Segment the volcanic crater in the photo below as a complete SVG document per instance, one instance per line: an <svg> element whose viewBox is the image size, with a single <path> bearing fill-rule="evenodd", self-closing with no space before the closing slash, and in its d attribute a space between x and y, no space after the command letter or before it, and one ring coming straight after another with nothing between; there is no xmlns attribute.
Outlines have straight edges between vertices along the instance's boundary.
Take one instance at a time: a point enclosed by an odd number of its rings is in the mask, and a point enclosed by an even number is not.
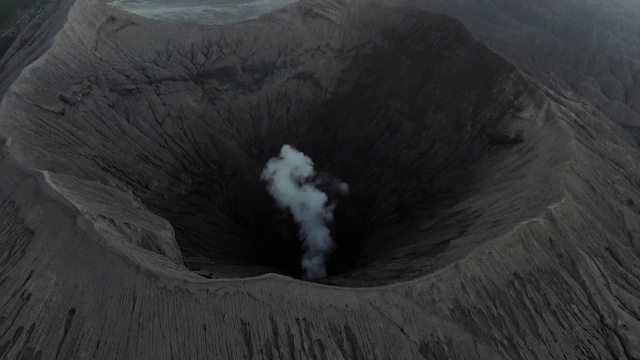
<svg viewBox="0 0 640 360"><path fill-rule="evenodd" d="M544 96L513 66L474 39L461 24L443 16L410 9L387 13L383 6L344 12L339 20L343 27L333 26L331 3L301 5L267 15L253 22L227 26L165 24L88 2L77 6L72 16L94 24L95 31L75 37L59 36L53 49L27 71L28 90L10 92L4 108L31 109L29 120L4 125L18 149L28 140L48 149L46 155L35 153L28 160L44 170L131 191L150 211L170 222L182 256L177 256L172 240L146 238L137 245L164 256L170 248L174 261L207 278L239 278L275 272L300 278L301 247L296 226L287 214L276 207L259 178L261 169L283 144L292 144L313 158L317 168L349 183L351 195L339 201L332 230L337 245L328 262L330 276L321 282L347 286L373 286L415 279L450 263L501 231L506 231L554 199L553 186L548 189L523 189L533 176L542 176L562 160L563 152L541 147L538 136L562 137L548 132L552 124ZM311 24L302 32L290 26L294 14ZM506 192L520 193L507 202L499 198ZM240 30L248 28L257 36L246 38ZM525 196L536 200L525 207L521 202ZM540 159L537 152L559 155ZM43 133L44 124L57 130Z"/></svg>
<svg viewBox="0 0 640 360"><path fill-rule="evenodd" d="M219 358L339 359L440 358L514 359L527 358L618 358L623 349L632 355L638 334L632 311L637 308L639 210L640 156L630 137L582 98L559 84L550 89L478 41L458 20L410 8L395 8L372 1L305 0L247 22L221 26L172 23L146 19L94 0L76 0L50 47L13 82L0 104L0 222L0 295L1 357L70 358L202 359ZM301 282L299 230L285 211L279 210L260 179L263 167L286 143L313 158L316 169L348 183L351 192L339 199L331 229L337 245L328 262L329 277Z"/></svg>

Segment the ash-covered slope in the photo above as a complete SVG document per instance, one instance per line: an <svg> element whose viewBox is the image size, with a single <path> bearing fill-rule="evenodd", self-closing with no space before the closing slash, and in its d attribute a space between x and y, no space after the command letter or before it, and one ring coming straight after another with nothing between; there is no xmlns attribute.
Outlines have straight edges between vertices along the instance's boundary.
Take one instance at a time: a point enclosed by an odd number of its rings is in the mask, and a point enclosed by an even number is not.
<svg viewBox="0 0 640 360"><path fill-rule="evenodd" d="M129 14L93 0L78 0L50 50L22 73L0 105L0 130L5 140L0 163L0 358L191 359L232 358L326 359L457 358L496 359L559 358L638 359L640 167L636 164L640 155L624 132L576 94L543 87L474 39L457 20L416 10L392 9L371 3L303 2L243 24L216 26L161 23ZM352 194L336 208L335 236L338 246L322 284L299 280L299 243L287 219L279 215L259 178L263 165L286 142L312 156L317 167L348 182Z"/></svg>
<svg viewBox="0 0 640 360"><path fill-rule="evenodd" d="M550 83L559 82L585 97L612 120L626 128L640 144L640 21L640 2L631 0L598 1L594 0L565 0L561 1L539 0L473 0L459 1L437 0L405 0L393 2L416 6L427 10L445 14L461 20L472 32L493 49Z"/></svg>
<svg viewBox="0 0 640 360"><path fill-rule="evenodd" d="M18 18L8 29L0 33L0 98L4 96L7 89L25 67L42 55L49 47L56 33L62 28L66 21L66 15L75 0L55 0L43 2L35 2L17 12ZM5 26L8 24L0 24Z"/></svg>

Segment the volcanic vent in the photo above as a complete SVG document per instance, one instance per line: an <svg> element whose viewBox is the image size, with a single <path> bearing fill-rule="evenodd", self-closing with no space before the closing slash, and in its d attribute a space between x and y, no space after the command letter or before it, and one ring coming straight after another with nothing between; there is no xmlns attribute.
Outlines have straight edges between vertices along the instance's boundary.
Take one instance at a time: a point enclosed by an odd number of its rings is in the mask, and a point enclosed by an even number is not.
<svg viewBox="0 0 640 360"><path fill-rule="evenodd" d="M336 11L336 3L301 4L248 23L221 27L158 23L89 1L74 6L65 35L81 24L96 31L57 37L55 46L24 77L29 86L16 86L5 101L9 119L4 126L14 153L37 168L77 178L76 187L100 185L135 195L143 204L140 209L170 221L176 238L161 235L149 224L139 231L127 220L118 220L101 211L97 218L128 239L135 232L137 247L171 258L173 262L207 278L235 278L277 273L301 277L301 250L297 228L288 214L278 209L260 179L261 168L288 143L312 157L317 168L349 183L350 195L339 201L331 229L337 247L328 259L328 284L352 286L373 286L418 278L467 255L471 250L539 212L558 198L556 170L565 160L563 133L558 131L547 102L514 67L475 40L460 24L445 17L414 10L389 11L375 7ZM307 25L300 28L291 26L290 18L301 17ZM534 179L539 187L529 186Z"/></svg>

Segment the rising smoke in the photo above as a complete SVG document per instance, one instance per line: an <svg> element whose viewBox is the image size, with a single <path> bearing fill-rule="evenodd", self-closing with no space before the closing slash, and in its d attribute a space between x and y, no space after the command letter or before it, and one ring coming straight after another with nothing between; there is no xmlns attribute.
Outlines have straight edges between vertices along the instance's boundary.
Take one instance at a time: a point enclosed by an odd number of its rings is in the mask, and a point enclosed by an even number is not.
<svg viewBox="0 0 640 360"><path fill-rule="evenodd" d="M327 273L325 264L326 258L333 249L334 245L328 225L333 221L333 211L335 207L335 201L331 201L325 192L318 189L317 185L321 183L331 183L336 192L345 195L348 191L348 185L324 176L321 180L317 175L314 169L314 163L308 156L289 145L284 145L279 155L268 161L262 173L261 178L268 182L268 190L275 200L280 208L289 210L300 227L299 235L305 250L301 264L306 271L307 278L312 279L325 277Z"/></svg>

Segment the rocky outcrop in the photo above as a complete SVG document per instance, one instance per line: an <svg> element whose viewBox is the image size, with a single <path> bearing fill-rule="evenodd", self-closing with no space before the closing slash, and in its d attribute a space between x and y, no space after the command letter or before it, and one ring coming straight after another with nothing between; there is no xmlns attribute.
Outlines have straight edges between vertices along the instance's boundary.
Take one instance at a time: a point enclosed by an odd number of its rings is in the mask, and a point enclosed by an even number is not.
<svg viewBox="0 0 640 360"><path fill-rule="evenodd" d="M305 1L246 23L224 26L162 23L132 15L93 0L77 0L51 49L21 73L0 105L0 131L5 138L0 165L0 358L170 359L252 358L389 359L451 358L500 359L557 358L639 359L639 292L640 154L627 134L578 94L533 79L476 40L457 20L412 9L394 9L368 2ZM263 165L287 142L313 157L317 168L348 182L352 194L337 207L334 233L338 246L329 265L330 276L317 282L299 280L299 243L285 216L281 216L258 178Z"/></svg>

